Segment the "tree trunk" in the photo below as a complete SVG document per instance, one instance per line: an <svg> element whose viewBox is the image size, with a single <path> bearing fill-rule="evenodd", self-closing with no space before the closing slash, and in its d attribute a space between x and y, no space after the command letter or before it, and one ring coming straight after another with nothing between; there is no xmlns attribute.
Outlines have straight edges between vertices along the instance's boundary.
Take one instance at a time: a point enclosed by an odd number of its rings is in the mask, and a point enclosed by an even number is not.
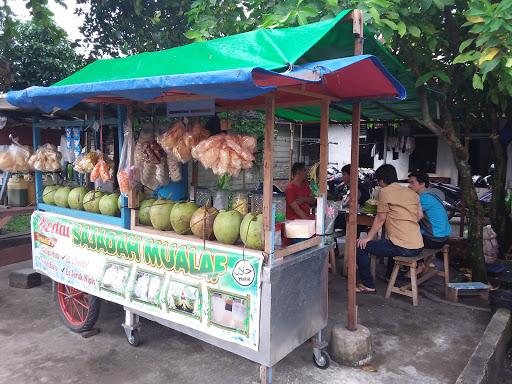
<svg viewBox="0 0 512 384"><path fill-rule="evenodd" d="M423 119L418 122L439 136L444 138L452 151L459 174L462 197L468 210L469 225L468 228L468 256L472 269L472 277L473 281L487 282L487 274L483 250L483 209L478 199L477 193L473 183L471 169L468 162L469 158L469 154L467 149L463 144L457 135L451 114L445 99L438 101L441 108L444 125L440 126L431 117L428 102L428 97L426 91L422 88L418 88L418 92L421 104Z"/></svg>
<svg viewBox="0 0 512 384"><path fill-rule="evenodd" d="M490 213L491 223L493 228L497 235L499 247L499 255L502 256L506 253L512 243L512 239L510 235L512 228L510 217L504 212L507 212L505 200L506 198L506 185L507 159L507 150L501 142L499 138L499 124L496 112L494 108L490 108L490 121L492 133L490 136L493 148L493 157L495 165L495 172L493 178L491 208Z"/></svg>

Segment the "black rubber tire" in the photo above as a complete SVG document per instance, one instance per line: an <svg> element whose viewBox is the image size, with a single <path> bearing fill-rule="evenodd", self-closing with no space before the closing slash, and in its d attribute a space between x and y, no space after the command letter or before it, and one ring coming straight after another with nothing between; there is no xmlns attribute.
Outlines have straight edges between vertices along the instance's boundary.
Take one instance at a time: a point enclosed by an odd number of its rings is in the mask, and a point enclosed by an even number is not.
<svg viewBox="0 0 512 384"><path fill-rule="evenodd" d="M128 342L131 346L136 347L140 345L140 335L138 330L136 329L131 332L131 336L127 339Z"/></svg>
<svg viewBox="0 0 512 384"><path fill-rule="evenodd" d="M100 299L97 297L92 295L88 295L89 311L84 322L78 326L70 323L64 314L62 309L59 304L57 284L61 284L54 281L52 283L53 298L59 314L59 316L64 324L72 331L78 333L85 332L91 330L94 326L99 316L100 312Z"/></svg>
<svg viewBox="0 0 512 384"><path fill-rule="evenodd" d="M323 361L319 362L317 360L314 353L313 354L312 359L314 364L317 368L325 370L326 369L330 366L331 359L329 355L326 351L321 351L321 356L323 359Z"/></svg>

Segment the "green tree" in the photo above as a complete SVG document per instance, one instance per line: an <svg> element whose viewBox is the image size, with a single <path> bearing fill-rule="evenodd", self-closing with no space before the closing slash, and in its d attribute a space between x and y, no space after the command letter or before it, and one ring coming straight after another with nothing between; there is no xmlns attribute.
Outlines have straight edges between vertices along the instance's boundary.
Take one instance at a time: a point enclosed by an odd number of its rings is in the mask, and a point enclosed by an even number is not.
<svg viewBox="0 0 512 384"><path fill-rule="evenodd" d="M26 8L29 10L32 17L32 21L36 24L46 27L53 28L54 24L53 18L54 14L48 7L48 0L24 0ZM64 0L54 0L55 3L65 8L67 8Z"/></svg>
<svg viewBox="0 0 512 384"><path fill-rule="evenodd" d="M4 57L10 64L12 80L10 87L14 89L21 89L36 85L48 86L64 78L79 69L83 64L83 60L75 51L72 45L67 39L67 35L64 30L54 25L50 27L37 24L33 21L16 23L15 32L10 46L5 50Z"/></svg>
<svg viewBox="0 0 512 384"><path fill-rule="evenodd" d="M465 26L469 31L469 38L462 42L459 49L461 54L455 58L454 63L463 63L473 72L472 83L474 88L482 91L484 107L489 120L495 165L495 174L493 180L493 199L491 207L491 215L492 225L498 234L498 240L502 254L508 250L512 242L509 235L512 228L510 217L506 214L505 193L507 158L507 150L499 138L499 131L500 123L496 117L504 113L510 122L512 118L512 104L509 100L512 93L512 1L491 2L487 0L474 0L469 2L465 15L467 19Z"/></svg>
<svg viewBox="0 0 512 384"><path fill-rule="evenodd" d="M358 8L365 11L365 21L371 33L382 38L386 46L409 68L416 78L422 109L421 117L418 122L446 140L453 153L459 173L462 192L469 211L469 256L472 262L474 280L485 281L487 277L483 258L482 237L483 211L472 182L468 151L461 139L461 134L472 126L488 126L489 113L495 118L506 111L505 100L512 95L512 89L506 85L499 86L499 82L510 75L510 22L509 16L511 1L507 0L494 4L484 0L477 0L470 2L459 0L420 0L416 2L401 0L287 0L278 2L250 1L241 2L233 0L216 1L197 0L188 14L193 28L186 34L190 38L200 40L253 29L256 23L265 27L292 26L316 21L331 16L343 8ZM427 86L442 95L437 100L440 107L441 119L434 119L430 113ZM459 57L459 53L471 48L472 44L476 46L469 61ZM486 15L472 14L484 3ZM484 22L474 19L467 24L466 16L471 17L482 17ZM491 20L493 16L498 16L499 23ZM235 31L228 20L237 25ZM499 53L492 50L499 45Z"/></svg>
<svg viewBox="0 0 512 384"><path fill-rule="evenodd" d="M7 90L13 79L11 71L11 65L9 60L6 56L6 50L12 45L16 32L16 23L12 16L12 12L9 6L4 2L0 8L0 92Z"/></svg>
<svg viewBox="0 0 512 384"><path fill-rule="evenodd" d="M84 44L91 50L91 57L103 57L107 56L114 57L164 49L184 44L187 40L183 35L189 28L185 13L191 6L191 0L134 0L126 1L104 0L78 0L76 13L85 16L84 24L80 28L81 33L85 36ZM86 4L91 7L81 7Z"/></svg>
<svg viewBox="0 0 512 384"><path fill-rule="evenodd" d="M48 85L68 75L79 68L82 64L82 58L74 52L75 45L68 41L66 31L56 26L53 20L53 14L48 8L48 0L32 0L24 2L32 17L31 21L23 23L17 20L6 0L0 7L0 92L4 92L12 88L19 89L34 85ZM57 0L58 4L65 6L63 1Z"/></svg>

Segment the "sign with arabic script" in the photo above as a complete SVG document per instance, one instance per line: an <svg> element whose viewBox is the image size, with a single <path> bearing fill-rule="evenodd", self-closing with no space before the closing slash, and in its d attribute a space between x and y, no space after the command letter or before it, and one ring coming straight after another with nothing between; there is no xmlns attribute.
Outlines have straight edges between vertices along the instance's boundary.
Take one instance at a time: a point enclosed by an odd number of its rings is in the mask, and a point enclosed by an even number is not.
<svg viewBox="0 0 512 384"><path fill-rule="evenodd" d="M260 252L209 243L205 245L202 241L190 236L190 240L182 238L178 239L122 229L97 223L45 212L37 211L32 214L32 247L34 268L54 280L102 298L203 332L207 334L258 350L259 334L262 257Z"/></svg>

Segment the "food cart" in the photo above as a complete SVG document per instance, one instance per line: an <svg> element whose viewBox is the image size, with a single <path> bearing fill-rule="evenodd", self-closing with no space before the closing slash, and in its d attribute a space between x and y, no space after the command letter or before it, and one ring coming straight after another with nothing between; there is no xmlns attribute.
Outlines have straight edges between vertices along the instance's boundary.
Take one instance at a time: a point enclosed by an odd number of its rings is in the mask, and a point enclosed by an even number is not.
<svg viewBox="0 0 512 384"><path fill-rule="evenodd" d="M329 362L321 332L327 324L328 246L325 241L326 176L327 171L329 107L332 102L358 102L362 100L404 98L405 90L374 55L362 55L309 62L294 50L295 59L291 61L281 55L290 36L281 35L281 31L261 30L241 37L255 46L261 45L261 37L275 35L276 39L266 51L259 46L259 55L251 56L249 50L232 42L232 37L119 59L97 61L52 87L36 87L8 93L7 99L12 105L49 111L55 108L68 109L83 101L103 105L117 105L117 118L100 122L102 126L108 125L116 138L111 159L122 191L121 169L132 172L133 179L122 197L118 217L45 203L41 172L36 172L37 209L32 216L32 232L34 268L54 280L55 299L62 319L70 329L80 332L93 328L99 312L99 298L122 305L127 313L123 326L129 343L135 346L140 342L140 317L146 318L222 348L261 364L262 382L272 382L272 366L308 339L313 338L313 361L319 368L328 368ZM194 116L241 110L257 110L265 113L263 163L262 250L252 249L239 241L232 244L206 238L141 224L137 189L131 183L141 178L131 161L128 168L122 166L126 143L131 140L134 118L152 106L163 106L169 111L185 110L184 115ZM320 192L317 200L315 237L284 248L275 244L275 206L273 196L274 123L277 109L320 105ZM183 164L180 182L169 182L172 200L193 199L197 180L193 162L191 181ZM354 27L361 28L361 14L347 11L329 23L354 23ZM76 126L80 128L95 126L96 120L78 122L60 122L60 127ZM40 123L35 117L33 127L35 148L41 146ZM310 32L300 27L283 30L306 37ZM167 201L162 203L153 211L164 212ZM233 43L239 50L226 57ZM96 135L96 145L102 141L102 133ZM86 189L89 185L86 177L80 184ZM199 58L205 61L199 66L193 63Z"/></svg>

